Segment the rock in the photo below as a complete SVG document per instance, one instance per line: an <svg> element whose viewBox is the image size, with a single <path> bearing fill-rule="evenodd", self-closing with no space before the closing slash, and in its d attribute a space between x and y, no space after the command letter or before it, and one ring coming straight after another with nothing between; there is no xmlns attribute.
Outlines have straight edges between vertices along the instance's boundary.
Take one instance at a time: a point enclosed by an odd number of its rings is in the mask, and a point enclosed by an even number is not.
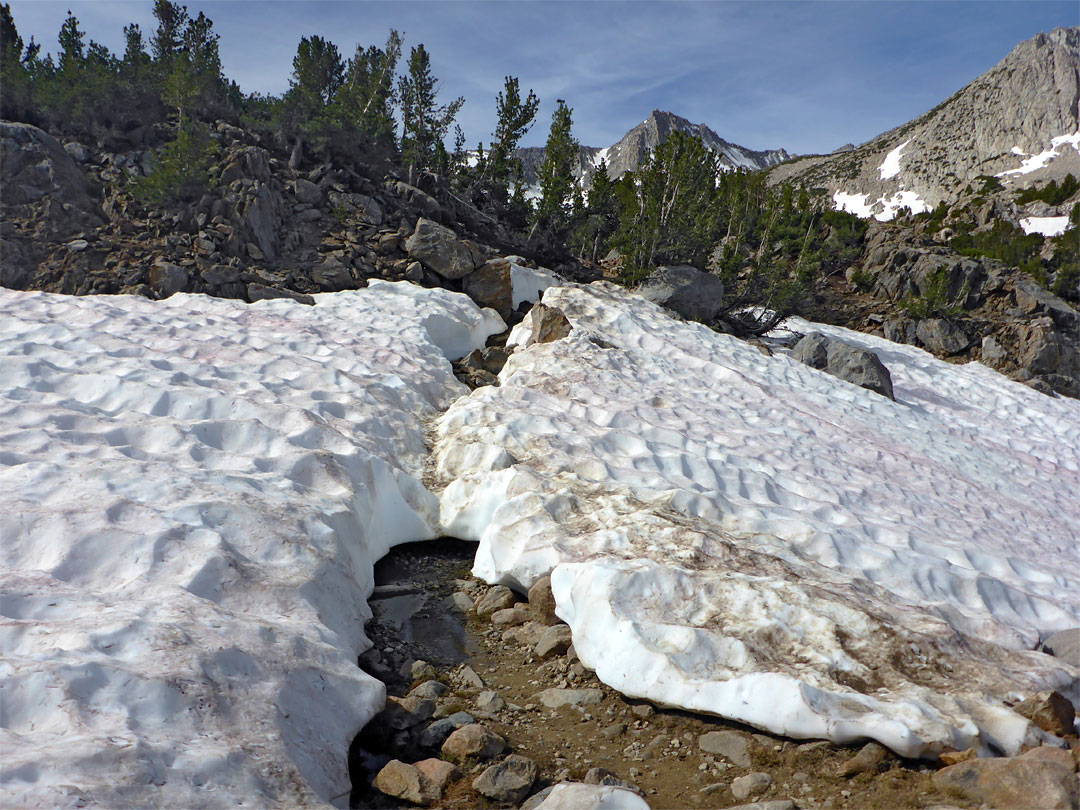
<svg viewBox="0 0 1080 810"><path fill-rule="evenodd" d="M1072 703L1057 691L1043 691L1030 697L1013 707L1014 711L1030 720L1041 729L1055 735L1073 734L1075 712Z"/></svg>
<svg viewBox="0 0 1080 810"><path fill-rule="evenodd" d="M438 678L438 674L435 668L429 662L420 659L412 661L409 665L409 676L413 682L418 681L433 680Z"/></svg>
<svg viewBox="0 0 1080 810"><path fill-rule="evenodd" d="M410 207L420 212L423 216L433 220L443 220L444 214L442 207L436 199L420 189L399 181L392 181L386 185L393 192L405 199Z"/></svg>
<svg viewBox="0 0 1080 810"><path fill-rule="evenodd" d="M511 263L505 258L496 258L488 261L464 278L463 291L480 306L495 309L504 320L508 319L513 310L513 287L511 277Z"/></svg>
<svg viewBox="0 0 1080 810"><path fill-rule="evenodd" d="M585 784L601 785L621 788L632 792L644 798L645 794L643 790L632 783L621 779L613 772L605 768L593 767L588 770L585 775L583 780Z"/></svg>
<svg viewBox="0 0 1080 810"><path fill-rule="evenodd" d="M625 723L618 722L605 727L600 730L600 734L607 739L612 740L620 736L625 733L627 727Z"/></svg>
<svg viewBox="0 0 1080 810"><path fill-rule="evenodd" d="M429 219L420 218L413 233L407 240L405 246L410 257L420 262L429 269L448 280L459 279L473 272L477 265L472 252L468 246L459 241L453 231Z"/></svg>
<svg viewBox="0 0 1080 810"><path fill-rule="evenodd" d="M304 179L297 179L294 184L294 194L299 202L310 205L315 206L319 205L322 201L323 196L320 187L314 183Z"/></svg>
<svg viewBox="0 0 1080 810"><path fill-rule="evenodd" d="M942 764L946 766L955 764L971 760L978 757L974 748L969 748L961 752L953 751L944 752L940 755L939 759Z"/></svg>
<svg viewBox="0 0 1080 810"><path fill-rule="evenodd" d="M510 608L515 604L514 594L507 586L497 585L487 591L485 595L477 602L475 607L477 615L482 618L492 615L495 611Z"/></svg>
<svg viewBox="0 0 1080 810"><path fill-rule="evenodd" d="M343 212L348 216L355 217L361 221L378 227L383 224L385 215L383 205L376 199L363 194L332 191L328 195L329 205L334 212Z"/></svg>
<svg viewBox="0 0 1080 810"><path fill-rule="evenodd" d="M491 616L492 625L497 629L502 630L523 624L529 620L530 616L527 606L518 604L513 607L495 611Z"/></svg>
<svg viewBox="0 0 1080 810"><path fill-rule="evenodd" d="M454 764L436 758L429 758L412 764L420 774L422 779L426 779L433 792L438 794L437 799L442 797L443 793L450 782L461 777L462 773Z"/></svg>
<svg viewBox="0 0 1080 810"><path fill-rule="evenodd" d="M635 716L644 719L652 718L655 714L655 710L652 705L643 703L634 705L631 710Z"/></svg>
<svg viewBox="0 0 1080 810"><path fill-rule="evenodd" d="M356 286L349 269L337 259L329 259L312 268L310 276L312 281L319 285L322 290L329 292L335 292L351 288Z"/></svg>
<svg viewBox="0 0 1080 810"><path fill-rule="evenodd" d="M488 767L473 782L473 788L485 796L496 801L512 803L517 803L525 798L539 774L539 769L534 761L526 757L512 754L502 761Z"/></svg>
<svg viewBox="0 0 1080 810"><path fill-rule="evenodd" d="M457 591L445 600L443 604L445 608L461 613L467 613L473 609L474 603L471 597L466 593L462 591Z"/></svg>
<svg viewBox="0 0 1080 810"><path fill-rule="evenodd" d="M731 788L732 792L736 799L742 800L764 791L770 787L773 783L773 779L769 774L762 772L755 772L750 774L737 778L732 781Z"/></svg>
<svg viewBox="0 0 1080 810"><path fill-rule="evenodd" d="M452 732L441 746L443 756L453 761L462 762L470 758L483 759L489 759L503 752L507 747L505 739L499 735L478 724L468 724Z"/></svg>
<svg viewBox="0 0 1080 810"><path fill-rule="evenodd" d="M600 688L573 689L555 688L548 688L537 693L530 697L529 702L539 703L548 708L555 709L564 706L582 706L597 705L602 701L603 693Z"/></svg>
<svg viewBox="0 0 1080 810"><path fill-rule="evenodd" d="M420 262L413 261L409 264L404 272L404 278L409 281L416 283L423 281L423 268Z"/></svg>
<svg viewBox="0 0 1080 810"><path fill-rule="evenodd" d="M72 204L80 211L93 214L100 219L96 204L90 199L88 179L63 146L52 136L40 129L29 124L4 121L0 123L0 186L4 187L3 200L5 205L22 205L35 202L47 196L58 203Z"/></svg>
<svg viewBox="0 0 1080 810"><path fill-rule="evenodd" d="M1015 758L974 759L949 766L935 773L931 779L939 791L957 793L970 801L986 803L997 810L1030 810L1034 805L1043 810L1073 810L1080 802L1074 770L1058 762L1043 758L1045 754L1036 754L1039 748Z"/></svg>
<svg viewBox="0 0 1080 810"><path fill-rule="evenodd" d="M251 283L247 285L247 292L249 300L253 302L260 300L265 300L287 298L291 299L299 303L313 306L315 302L311 296L258 283Z"/></svg>
<svg viewBox="0 0 1080 810"><path fill-rule="evenodd" d="M64 150L72 159L78 163L84 163L88 161L90 157L90 152L83 144L76 142L70 142L63 145Z"/></svg>
<svg viewBox="0 0 1080 810"><path fill-rule="evenodd" d="M981 346L981 360L983 364L993 368L999 368L1003 366L1007 360L1008 356L1004 349L994 336L988 336L984 337Z"/></svg>
<svg viewBox="0 0 1080 810"><path fill-rule="evenodd" d="M916 334L920 343L932 352L937 354L950 355L958 354L968 348L971 344L971 340L965 332L957 325L951 321L941 318L927 318L919 321L916 326Z"/></svg>
<svg viewBox="0 0 1080 810"><path fill-rule="evenodd" d="M528 603L529 609L536 620L541 623L550 626L559 624L561 620L556 615L556 606L551 587L550 576L544 576L537 580L528 591Z"/></svg>
<svg viewBox="0 0 1080 810"><path fill-rule="evenodd" d="M553 786L540 803L526 802L520 810L649 810L649 805L640 797L629 791L616 787L601 785L588 785L580 783L563 782Z"/></svg>
<svg viewBox="0 0 1080 810"><path fill-rule="evenodd" d="M482 678L468 665L462 667L459 674L460 679L467 688L483 689L485 684Z"/></svg>
<svg viewBox="0 0 1080 810"><path fill-rule="evenodd" d="M883 333L886 339L895 343L906 344L915 344L917 341L916 326L913 320L905 319L894 319L886 320L883 324Z"/></svg>
<svg viewBox="0 0 1080 810"><path fill-rule="evenodd" d="M730 807L726 810L796 810L796 805L791 799L785 799L781 800L773 800L757 802Z"/></svg>
<svg viewBox="0 0 1080 810"><path fill-rule="evenodd" d="M82 252L89 248L89 242L85 239L76 239L69 242L65 245L71 252Z"/></svg>
<svg viewBox="0 0 1080 810"><path fill-rule="evenodd" d="M534 621L530 621L520 626L511 628L503 633L502 638L503 642L518 644L527 647L534 648L546 631L546 626Z"/></svg>
<svg viewBox="0 0 1080 810"><path fill-rule="evenodd" d="M428 805L440 799L442 791L436 791L431 783L416 767L394 759L381 769L373 781L374 787L384 794L420 805Z"/></svg>
<svg viewBox="0 0 1080 810"><path fill-rule="evenodd" d="M1076 665L1080 664L1080 628L1072 628L1055 633L1047 638L1042 644L1042 651Z"/></svg>
<svg viewBox="0 0 1080 810"><path fill-rule="evenodd" d="M410 691L407 697L433 701L437 700L448 691L448 687L444 684L436 680L429 680L422 683Z"/></svg>
<svg viewBox="0 0 1080 810"><path fill-rule="evenodd" d="M838 378L875 392L890 399L894 399L890 373L874 353L819 333L810 333L801 339L792 350L792 358L809 366L826 372Z"/></svg>
<svg viewBox="0 0 1080 810"><path fill-rule="evenodd" d="M480 692L476 700L477 707L481 712L495 713L503 710L506 706L505 700L496 692L492 690L485 690Z"/></svg>
<svg viewBox="0 0 1080 810"><path fill-rule="evenodd" d="M537 343L546 343L556 341L568 336L572 330L572 326L564 314L556 308L548 306L542 303L536 303L528 312L519 328L523 330L524 338L518 345L524 347Z"/></svg>
<svg viewBox="0 0 1080 810"><path fill-rule="evenodd" d="M267 261L274 261L277 257L283 205L280 195L272 191L269 186L263 185L258 188L254 199L244 209L243 222L249 230L257 249ZM252 255L257 261L260 257Z"/></svg>
<svg viewBox="0 0 1080 810"><path fill-rule="evenodd" d="M474 717L465 712L457 712L432 723L420 734L420 744L425 748L439 748L453 732L467 725L475 723Z"/></svg>
<svg viewBox="0 0 1080 810"><path fill-rule="evenodd" d="M698 740L699 748L706 753L722 756L740 768L751 768L751 760L746 740L742 734L730 731L713 731L700 736Z"/></svg>
<svg viewBox="0 0 1080 810"><path fill-rule="evenodd" d="M535 647L535 654L542 659L564 654L572 643L572 634L568 625L558 624L548 628L541 637Z"/></svg>
<svg viewBox="0 0 1080 810"><path fill-rule="evenodd" d="M431 699L414 695L410 695L402 698L393 696L387 696L387 708L395 704L403 710L400 716L405 724L402 728L417 726L432 718L436 708L435 702Z"/></svg>
<svg viewBox="0 0 1080 810"><path fill-rule="evenodd" d="M708 323L715 319L723 306L724 286L719 277L687 265L660 266L649 275L637 290L639 295L670 310L687 319Z"/></svg>
<svg viewBox="0 0 1080 810"><path fill-rule="evenodd" d="M177 265L165 262L158 262L151 267L149 273L149 283L154 290L164 297L185 291L189 281L189 276L185 269Z"/></svg>
<svg viewBox="0 0 1080 810"><path fill-rule="evenodd" d="M887 753L886 748L875 742L870 742L863 746L857 754L840 765L837 772L840 777L850 777L862 773L876 771L879 765L885 760Z"/></svg>
<svg viewBox="0 0 1080 810"><path fill-rule="evenodd" d="M1018 308L1027 314L1044 313L1048 314L1057 326L1066 330L1076 330L1080 325L1080 313L1063 300L1038 284L1035 280L1028 278L1018 278L1014 283L1014 296Z"/></svg>

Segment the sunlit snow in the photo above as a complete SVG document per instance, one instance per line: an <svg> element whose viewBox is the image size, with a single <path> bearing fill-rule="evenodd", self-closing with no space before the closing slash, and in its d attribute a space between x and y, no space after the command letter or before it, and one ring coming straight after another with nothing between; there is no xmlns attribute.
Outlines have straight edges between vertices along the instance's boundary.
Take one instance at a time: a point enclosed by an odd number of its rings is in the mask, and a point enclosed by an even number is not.
<svg viewBox="0 0 1080 810"><path fill-rule="evenodd" d="M887 154L883 162L879 168L879 173L880 179L890 179L896 177L900 171L900 159L902 150L906 147L910 140L904 142Z"/></svg>
<svg viewBox="0 0 1080 810"><path fill-rule="evenodd" d="M906 207L915 215L930 210L930 205L915 192L903 190L897 192L890 197L883 197L871 202L868 194L851 194L838 190L832 195L835 208L863 218L874 218L879 221L890 221L896 217L901 210Z"/></svg>
<svg viewBox="0 0 1080 810"><path fill-rule="evenodd" d="M1025 234L1039 233L1046 237L1056 237L1064 233L1069 227L1069 216L1054 216L1052 217L1028 217L1020 220L1020 225Z"/></svg>
<svg viewBox="0 0 1080 810"><path fill-rule="evenodd" d="M1043 168L1055 158L1060 156L1062 147L1068 145L1080 152L1080 132L1069 135L1057 136L1051 140L1051 148L1036 154L1026 156L1018 168L1002 172L995 176L1004 177L1027 174ZM1011 151L1015 154L1022 156L1027 155L1018 147L1014 146Z"/></svg>
<svg viewBox="0 0 1080 810"><path fill-rule="evenodd" d="M550 288L542 300L565 313L575 329L568 339L516 350L500 376L501 386L478 390L453 405L439 423L438 470L445 483L441 515L450 534L480 540L474 572L488 580L524 587L550 571L560 614L573 628L576 651L603 681L626 693L670 705L715 713L784 735L849 741L869 736L908 756L931 756L945 747L1012 750L1042 734L1002 704L1006 698L1075 683L1077 668L1032 650L1049 633L1080 625L1080 561L1075 528L1080 522L1080 402L1044 396L976 364L957 368L916 349L847 330L795 322L795 329L825 331L876 352L892 373L896 402L699 325L675 321L654 306L607 285ZM520 328L508 343L525 342Z"/></svg>

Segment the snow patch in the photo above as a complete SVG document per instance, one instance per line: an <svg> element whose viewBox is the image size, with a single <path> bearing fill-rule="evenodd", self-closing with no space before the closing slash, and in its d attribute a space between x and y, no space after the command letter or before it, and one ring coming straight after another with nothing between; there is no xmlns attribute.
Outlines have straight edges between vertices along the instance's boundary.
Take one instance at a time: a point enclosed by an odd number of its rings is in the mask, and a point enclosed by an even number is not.
<svg viewBox="0 0 1080 810"><path fill-rule="evenodd" d="M880 179L891 179L897 176L900 171L900 159L902 150L910 143L910 140L904 142L887 154L883 162L879 168L879 173Z"/></svg>
<svg viewBox="0 0 1080 810"><path fill-rule="evenodd" d="M901 190L889 197L884 196L871 202L868 194L851 194L838 190L833 195L834 208L864 218L872 217L880 221L892 221L903 207L909 208L914 215L930 210L930 205L915 192Z"/></svg>
<svg viewBox="0 0 1080 810"><path fill-rule="evenodd" d="M1039 153L1026 156L1022 162L1019 168L998 173L997 177L1028 174L1043 168L1056 158L1060 156L1062 148L1068 145L1080 152L1080 131L1074 134L1058 136L1052 139L1050 148ZM1025 152L1014 146L1011 152L1020 156L1025 156Z"/></svg>
<svg viewBox="0 0 1080 810"><path fill-rule="evenodd" d="M1039 233L1046 237L1056 237L1064 233L1070 225L1068 216L1054 216L1052 217L1028 217L1020 220L1020 225L1025 234Z"/></svg>
<svg viewBox="0 0 1080 810"><path fill-rule="evenodd" d="M438 500L419 483L427 459L424 426L467 390L454 378L447 356L480 346L503 322L459 294L373 280L366 290L317 295L314 308L287 300L244 302L181 294L159 303L131 296L66 296L0 290L0 533L4 548L0 579L0 695L5 728L0 729L4 806L311 806L348 796L347 750L356 732L384 705L384 686L356 667L356 656L371 645L363 632L374 562L396 543L434 537L441 531Z"/></svg>
<svg viewBox="0 0 1080 810"><path fill-rule="evenodd" d="M603 681L631 696L737 719L779 734L844 742L872 737L906 756L933 756L945 748L1013 751L1045 735L1006 707L1004 700L1050 687L1067 691L1080 674L1070 663L1029 651L1047 634L1080 624L1080 586L1075 528L1080 521L1080 403L1043 396L978 364L954 367L919 350L860 333L795 320L791 329L825 332L877 353L892 373L896 402L699 325L675 321L659 308L609 285L550 287L542 301L564 312L574 329L564 340L517 349L500 374L500 383L457 401L439 421L437 459L444 519L480 543L474 573L488 581L525 587L550 571L560 616L572 626L577 652Z"/></svg>

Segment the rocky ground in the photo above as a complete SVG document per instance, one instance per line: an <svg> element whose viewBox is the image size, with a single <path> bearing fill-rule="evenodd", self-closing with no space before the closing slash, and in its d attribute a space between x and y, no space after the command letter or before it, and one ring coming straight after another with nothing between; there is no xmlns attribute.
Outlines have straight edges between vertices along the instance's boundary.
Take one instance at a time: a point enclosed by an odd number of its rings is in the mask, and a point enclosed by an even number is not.
<svg viewBox="0 0 1080 810"><path fill-rule="evenodd" d="M468 576L474 545L456 540L396 548L378 567L369 634L382 653L369 653L360 660L368 671L385 681L391 696L386 709L358 737L351 754L354 808L400 808L424 804L449 808L537 806L548 787L564 782L613 785L636 792L654 808L724 808L748 805L770 810L852 808L1076 807L1078 740L1070 736L1071 752L1041 747L1015 759L973 760L971 752L955 752L937 763L901 760L875 743L850 746L782 739L716 718L667 709L624 697L600 683L575 655L569 631L554 615L550 591L541 580L525 598L500 585L492 588ZM1042 707L1050 723L1063 721L1049 704Z"/></svg>

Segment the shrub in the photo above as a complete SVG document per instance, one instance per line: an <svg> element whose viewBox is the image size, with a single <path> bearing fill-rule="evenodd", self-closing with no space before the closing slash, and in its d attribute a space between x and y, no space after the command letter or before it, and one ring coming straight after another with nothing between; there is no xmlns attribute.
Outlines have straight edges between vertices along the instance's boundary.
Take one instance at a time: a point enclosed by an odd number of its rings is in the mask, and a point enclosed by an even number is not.
<svg viewBox="0 0 1080 810"><path fill-rule="evenodd" d="M132 188L135 196L146 204L161 205L197 197L210 187L209 167L217 151L217 145L208 138L205 132L192 128L184 128L179 131L175 140L165 145L155 158L151 171L146 176L133 181Z"/></svg>

